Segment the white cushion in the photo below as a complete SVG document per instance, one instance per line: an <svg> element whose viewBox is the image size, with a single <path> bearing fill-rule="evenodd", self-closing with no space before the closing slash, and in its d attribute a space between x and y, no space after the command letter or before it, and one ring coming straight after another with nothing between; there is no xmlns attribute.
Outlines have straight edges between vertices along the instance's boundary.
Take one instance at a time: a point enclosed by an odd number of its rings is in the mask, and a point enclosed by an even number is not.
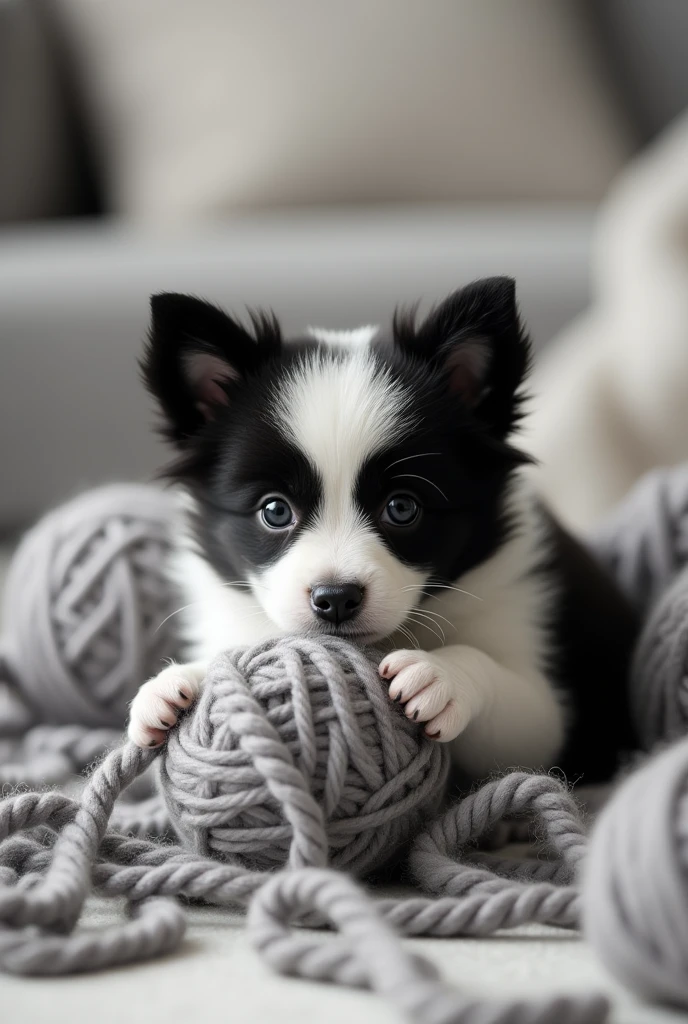
<svg viewBox="0 0 688 1024"><path fill-rule="evenodd" d="M58 0L92 117L115 210L141 218L162 219L210 215L237 207L344 202L488 199L597 199L629 153L625 133L595 61L576 0L346 0L345 4L312 0L116 0Z"/></svg>

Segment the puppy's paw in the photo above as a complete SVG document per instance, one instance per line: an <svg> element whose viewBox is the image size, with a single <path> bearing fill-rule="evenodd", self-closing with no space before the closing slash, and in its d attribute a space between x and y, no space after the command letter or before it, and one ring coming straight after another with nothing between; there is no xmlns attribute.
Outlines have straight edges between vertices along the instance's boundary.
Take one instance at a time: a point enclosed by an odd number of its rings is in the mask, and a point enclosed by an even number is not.
<svg viewBox="0 0 688 1024"><path fill-rule="evenodd" d="M164 741L167 731L175 725L180 711L189 707L197 697L199 689L198 674L182 665L173 664L162 671L155 677L143 684L131 703L128 730L129 739L141 747L157 747Z"/></svg>
<svg viewBox="0 0 688 1024"><path fill-rule="evenodd" d="M461 699L456 682L438 659L428 652L416 650L398 650L386 656L380 664L379 673L385 680L390 680L389 695L392 700L403 704L406 717L426 724L424 730L428 737L444 742L452 741L465 729L470 720L470 716Z"/></svg>

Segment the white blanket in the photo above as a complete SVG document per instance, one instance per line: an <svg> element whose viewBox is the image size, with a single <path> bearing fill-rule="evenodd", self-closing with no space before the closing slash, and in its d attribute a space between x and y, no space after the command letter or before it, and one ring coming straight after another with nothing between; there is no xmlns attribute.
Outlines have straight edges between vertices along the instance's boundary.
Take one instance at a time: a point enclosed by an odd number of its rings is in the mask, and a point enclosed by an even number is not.
<svg viewBox="0 0 688 1024"><path fill-rule="evenodd" d="M593 304L587 313L572 324L543 355L535 371L533 413L527 426L527 445L542 462L537 474L542 492L565 522L574 528L586 529L608 510L644 471L658 465L669 465L688 459L688 113L650 148L633 162L615 184L600 213L593 257Z"/></svg>

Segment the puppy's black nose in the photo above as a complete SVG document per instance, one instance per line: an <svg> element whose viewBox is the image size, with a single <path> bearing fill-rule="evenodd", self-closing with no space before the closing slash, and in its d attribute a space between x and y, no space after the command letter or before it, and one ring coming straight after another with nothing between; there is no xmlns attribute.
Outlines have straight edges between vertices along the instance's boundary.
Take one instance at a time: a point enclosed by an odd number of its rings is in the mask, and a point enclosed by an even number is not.
<svg viewBox="0 0 688 1024"><path fill-rule="evenodd" d="M316 615L333 623L338 624L354 617L359 610L363 599L363 591L356 583L347 583L336 585L320 585L313 588L311 592L311 607Z"/></svg>

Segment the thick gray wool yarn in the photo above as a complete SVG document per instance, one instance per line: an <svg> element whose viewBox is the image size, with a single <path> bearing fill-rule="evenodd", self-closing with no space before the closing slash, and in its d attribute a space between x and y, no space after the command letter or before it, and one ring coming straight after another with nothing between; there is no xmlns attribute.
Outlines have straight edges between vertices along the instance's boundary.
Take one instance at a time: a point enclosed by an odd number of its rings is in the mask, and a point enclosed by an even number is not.
<svg viewBox="0 0 688 1024"><path fill-rule="evenodd" d="M333 637L316 641L294 638L227 653L216 660L208 673L196 713L186 717L170 737L159 777L172 821L188 847L204 855L232 859L246 853L253 869L326 863L362 874L394 853L442 798L448 767L448 749L443 745L419 742L419 730L396 705L390 714L390 703L372 660L351 644Z"/></svg>
<svg viewBox="0 0 688 1024"><path fill-rule="evenodd" d="M651 759L624 781L600 816L593 833L584 875L583 896L585 934L611 972L632 990L647 998L688 1008L688 738L684 738Z"/></svg>
<svg viewBox="0 0 688 1024"><path fill-rule="evenodd" d="M170 897L182 895L222 905L249 905L248 925L253 943L276 970L306 978L365 986L387 997L417 1024L597 1024L607 1018L607 1000L597 996L558 997L498 1003L466 999L439 979L430 964L404 949L398 935L484 934L532 920L571 927L579 921L579 893L570 883L586 845L577 805L559 780L518 772L492 782L449 809L413 841L409 865L417 882L434 895L373 901L351 876L328 868L333 859L361 872L385 861L393 846L407 838L406 815L419 821L433 803L446 771L447 750L427 740L387 699L372 662L340 640L318 643L300 638L220 657L210 669L207 693L161 757L161 779L175 827L199 850L211 850L222 859L211 859L185 847L159 845L107 829L116 798L159 755L127 744L111 753L95 771L78 802L58 792L26 792L0 802L0 968L17 973L52 974L87 970L158 954L179 944L184 928L183 914ZM556 860L494 864L472 846L506 817L532 815ZM91 884L102 894L127 897L133 917L125 925L100 933L74 931ZM301 928L292 933L290 925L305 922L330 924L339 934L323 945ZM277 871L268 847L274 840L286 869ZM385 845L375 841L378 830L386 836Z"/></svg>
<svg viewBox="0 0 688 1024"><path fill-rule="evenodd" d="M174 514L171 495L151 486L120 484L89 491L46 515L23 539L10 566L3 603L3 634L0 644L0 784L59 784L119 742L130 702L142 680L158 671L163 660L177 653L172 630L164 621L176 607L174 594L162 570ZM44 722L33 735L30 726Z"/></svg>
<svg viewBox="0 0 688 1024"><path fill-rule="evenodd" d="M688 561L688 463L671 469L659 469L643 476L624 500L592 534L588 541L595 553L608 568L619 584L640 611L646 612L664 592Z"/></svg>
<svg viewBox="0 0 688 1024"><path fill-rule="evenodd" d="M600 816L593 834L583 889L585 933L611 972L640 995L688 1008L688 773L688 615L688 465L653 472L644 477L593 538L593 546L645 617L631 670L630 697L635 723L644 747L649 751L674 739L675 745L651 758L624 781Z"/></svg>
<svg viewBox="0 0 688 1024"><path fill-rule="evenodd" d="M586 933L611 972L642 995L688 1007L688 843L688 740L682 739L627 778L600 817L585 864L582 893L574 883L587 842L575 803L555 778L515 772L487 784L424 825L410 844L407 867L426 895L371 901L352 878L328 870L334 862L362 875L387 853L377 830L401 844L432 804L424 773L434 769L405 720L384 718L394 710L386 699L371 708L367 684L375 675L359 654L302 647L267 648L220 658L195 716L186 717L161 756L128 745L112 751L93 774L78 802L57 791L23 793L0 801L0 969L32 975L88 970L154 955L178 945L186 925L174 895L249 908L250 936L267 961L284 973L370 987L388 997L418 1024L592 1024L606 1017L606 1003L598 997L504 1003L469 1001L439 982L429 964L405 952L398 935L483 935L531 921L576 928L583 908ZM113 745L123 723L126 700L170 649L151 627L174 609L159 572L173 515L169 497L150 487L98 491L47 517L16 561L7 595L0 681L0 784L61 782ZM592 541L594 548L647 618L633 667L632 701L645 746L688 733L687 658L688 626L688 468L650 474ZM474 847L508 818L532 816L554 859L517 862L478 852ZM74 930L90 888L127 899L133 919L102 934ZM126 804L116 798L158 760L164 796ZM291 922L328 923L341 934L323 946ZM145 838L174 827L186 846L160 845Z"/></svg>
<svg viewBox="0 0 688 1024"><path fill-rule="evenodd" d="M590 540L594 550L644 616L644 624L632 666L630 693L637 733L648 751L658 742L676 739L688 732L688 464L674 468L657 470L644 477Z"/></svg>
<svg viewBox="0 0 688 1024"><path fill-rule="evenodd" d="M655 744L684 736L688 731L688 568L684 568L650 610L641 632L632 663L630 686L631 705L638 734L646 750L651 750Z"/></svg>

